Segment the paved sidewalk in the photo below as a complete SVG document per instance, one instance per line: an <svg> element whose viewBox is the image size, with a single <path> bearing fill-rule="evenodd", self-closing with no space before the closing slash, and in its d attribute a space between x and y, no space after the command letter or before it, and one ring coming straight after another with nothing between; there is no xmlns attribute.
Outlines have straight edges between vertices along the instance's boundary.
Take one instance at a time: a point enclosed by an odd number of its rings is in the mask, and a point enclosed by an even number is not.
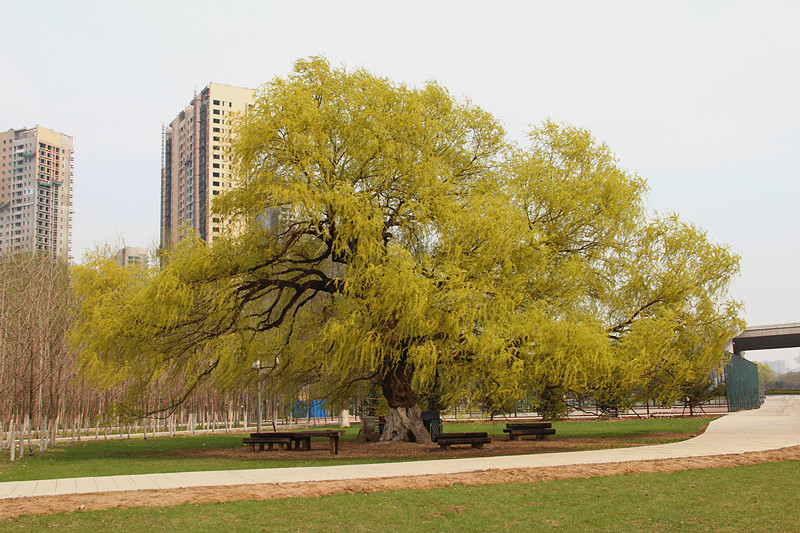
<svg viewBox="0 0 800 533"><path fill-rule="evenodd" d="M81 494L100 492L182 488L189 487L235 485L353 479L458 473L500 469L574 465L675 458L760 451L800 445L800 396L774 396L768 398L760 409L729 414L712 422L704 434L686 441L669 444L605 450L477 458L471 458L375 464L217 471L94 477L0 483L0 499L50 495Z"/></svg>

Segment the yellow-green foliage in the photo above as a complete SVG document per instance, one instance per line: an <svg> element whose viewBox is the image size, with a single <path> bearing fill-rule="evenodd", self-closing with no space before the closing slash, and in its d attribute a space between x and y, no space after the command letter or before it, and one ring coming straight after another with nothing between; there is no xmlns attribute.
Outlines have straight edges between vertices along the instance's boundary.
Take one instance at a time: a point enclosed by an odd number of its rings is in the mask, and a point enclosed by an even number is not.
<svg viewBox="0 0 800 533"><path fill-rule="evenodd" d="M736 304L727 300L727 287L738 270L738 257L672 215L651 218L646 210L644 180L620 167L610 150L584 130L550 121L531 128L529 146L512 146L496 119L471 103L457 100L435 82L414 89L357 69L333 68L322 58L298 61L292 74L264 85L253 108L239 119L232 153L241 186L216 198L213 212L237 227L210 246L190 238L170 251L166 268L158 272L124 271L99 257L76 270L77 287L84 303L75 339L83 345L85 366L97 375L107 373L151 379L166 372L191 384L200 376L215 375L223 387L243 379L254 360L267 361L289 386L318 381L330 391L346 391L354 382L399 373L416 391L441 390L449 401L466 398L499 410L511 408L529 390L568 390L626 401L634 390L652 390L666 400L676 397L682 384L700 378L723 363L722 345L739 326Z"/></svg>
<svg viewBox="0 0 800 533"><path fill-rule="evenodd" d="M762 391L766 390L770 383L773 383L775 377L774 372L770 366L764 363L756 362L758 371L759 385Z"/></svg>

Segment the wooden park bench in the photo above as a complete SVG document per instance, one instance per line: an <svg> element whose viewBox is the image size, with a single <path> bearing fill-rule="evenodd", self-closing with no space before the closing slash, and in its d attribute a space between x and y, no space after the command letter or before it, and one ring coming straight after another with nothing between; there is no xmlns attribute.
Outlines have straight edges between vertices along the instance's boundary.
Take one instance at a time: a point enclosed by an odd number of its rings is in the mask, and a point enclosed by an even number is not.
<svg viewBox="0 0 800 533"><path fill-rule="evenodd" d="M440 445L440 449L449 450L451 445L464 445L469 444L471 447L481 449L483 445L491 442L491 440L486 432L470 432L466 433L439 433L435 434L435 442Z"/></svg>
<svg viewBox="0 0 800 533"><path fill-rule="evenodd" d="M266 443L269 450L274 450L273 445L277 443L280 449L291 449L292 442L290 434L280 433L251 433L249 438L243 438L243 444L250 444L252 450L255 451L255 447L258 443L260 451L264 451Z"/></svg>
<svg viewBox="0 0 800 533"><path fill-rule="evenodd" d="M530 423L507 423L506 428L502 431L509 434L509 440L514 441L519 440L520 437L525 436L535 436L537 441L545 439L547 435L554 435L557 431L551 427L551 423L547 422L532 422Z"/></svg>

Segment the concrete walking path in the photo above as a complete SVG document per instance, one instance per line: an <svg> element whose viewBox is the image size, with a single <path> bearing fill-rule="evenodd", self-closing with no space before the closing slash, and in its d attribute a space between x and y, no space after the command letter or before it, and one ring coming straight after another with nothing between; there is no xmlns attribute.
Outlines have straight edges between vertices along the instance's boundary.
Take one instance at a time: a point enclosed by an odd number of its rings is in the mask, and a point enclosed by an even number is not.
<svg viewBox="0 0 800 533"><path fill-rule="evenodd" d="M760 409L729 414L711 422L703 434L689 440L670 444L601 450L540 454L372 464L193 472L92 477L0 483L0 499L6 499L50 495L84 494L104 492L273 483L298 482L444 474L502 469L576 465L677 458L762 451L800 445L800 396L773 396L768 398Z"/></svg>

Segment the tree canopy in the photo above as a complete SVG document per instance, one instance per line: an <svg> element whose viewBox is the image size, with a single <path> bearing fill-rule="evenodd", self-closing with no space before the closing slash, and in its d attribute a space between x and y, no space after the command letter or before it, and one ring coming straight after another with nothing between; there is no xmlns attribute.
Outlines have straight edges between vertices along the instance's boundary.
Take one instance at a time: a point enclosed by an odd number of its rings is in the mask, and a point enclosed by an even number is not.
<svg viewBox="0 0 800 533"><path fill-rule="evenodd" d="M271 369L288 386L319 382L332 394L344 395L359 380L378 381L391 409L383 439L429 440L419 418L418 397L435 394L444 406L465 398L500 412L512 408L527 391L534 391L552 407L566 391L593 396L613 406L623 406L637 392L646 391L665 400L674 399L688 381L699 380L723 363L723 346L738 327L737 304L727 297L727 287L738 271L738 258L724 246L710 242L704 232L672 215L652 217L646 210L644 180L622 168L608 147L580 128L548 121L531 129L527 146L511 144L497 119L473 104L455 98L436 82L414 89L359 69L334 68L323 58L298 61L291 75L266 83L249 112L239 118L233 149L238 186L214 201L214 214L227 222L228 231L211 245L190 237L166 252L166 266L156 273L123 275L100 258L76 269L83 310L74 338L83 346L86 367L124 369L126 378L144 383L166 374L185 383L183 395L209 376L224 386L241 380L256 359Z"/></svg>

